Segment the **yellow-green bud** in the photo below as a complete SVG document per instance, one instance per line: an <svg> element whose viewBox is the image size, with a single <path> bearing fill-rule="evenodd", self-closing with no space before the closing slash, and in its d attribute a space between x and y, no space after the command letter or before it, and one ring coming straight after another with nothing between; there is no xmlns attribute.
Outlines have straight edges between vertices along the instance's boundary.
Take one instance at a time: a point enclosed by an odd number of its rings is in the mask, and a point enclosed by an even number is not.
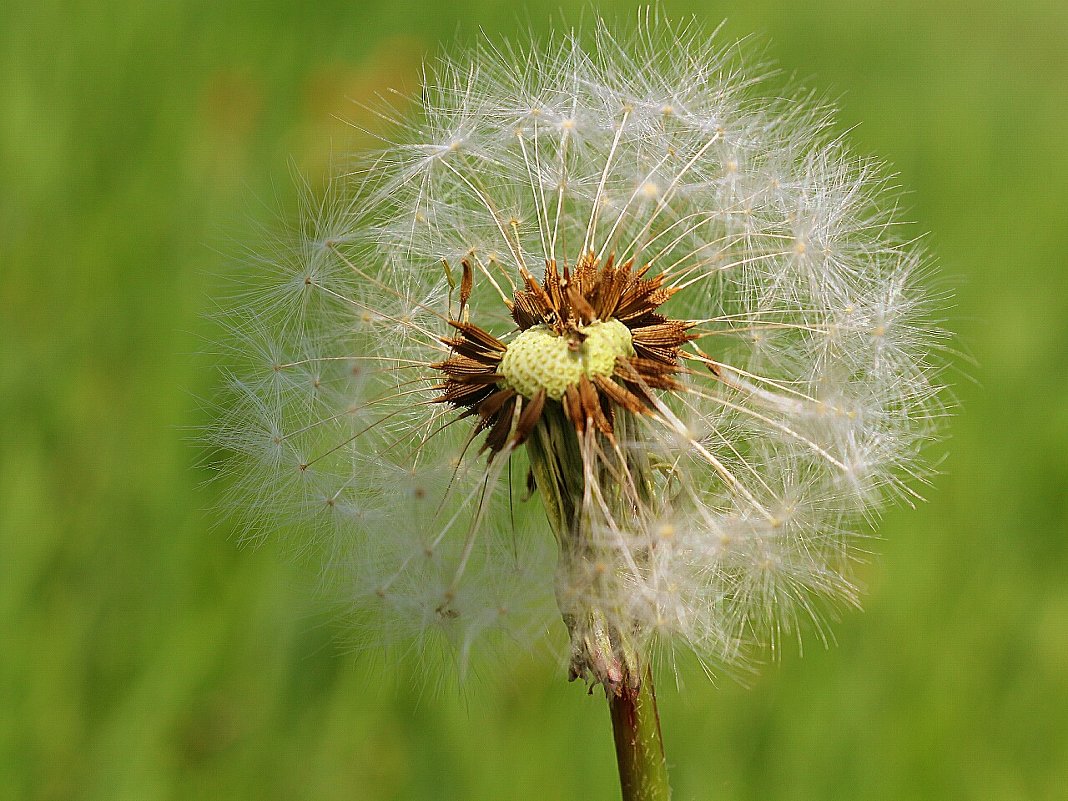
<svg viewBox="0 0 1068 801"><path fill-rule="evenodd" d="M635 356L630 329L618 320L612 319L579 328L585 339L572 351L568 337L559 335L548 326L542 325L532 327L522 332L508 345L497 371L505 376L505 384L526 397L532 397L543 388L549 398L560 400L569 386L577 384L582 376L611 376L617 357Z"/></svg>

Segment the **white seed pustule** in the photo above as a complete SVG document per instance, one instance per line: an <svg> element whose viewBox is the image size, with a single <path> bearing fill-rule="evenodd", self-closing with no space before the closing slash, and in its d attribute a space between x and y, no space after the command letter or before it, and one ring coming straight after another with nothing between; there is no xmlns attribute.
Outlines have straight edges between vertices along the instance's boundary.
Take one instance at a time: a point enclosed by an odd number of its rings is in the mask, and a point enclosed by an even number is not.
<svg viewBox="0 0 1068 801"><path fill-rule="evenodd" d="M505 377L504 385L512 387L519 393L529 398L544 388L549 399L560 400L568 388L577 385L581 377L611 376L618 357L629 357L635 354L629 329L617 320L608 320L577 328L578 336L570 337L558 334L546 325L535 326L520 333L509 344L497 370Z"/></svg>

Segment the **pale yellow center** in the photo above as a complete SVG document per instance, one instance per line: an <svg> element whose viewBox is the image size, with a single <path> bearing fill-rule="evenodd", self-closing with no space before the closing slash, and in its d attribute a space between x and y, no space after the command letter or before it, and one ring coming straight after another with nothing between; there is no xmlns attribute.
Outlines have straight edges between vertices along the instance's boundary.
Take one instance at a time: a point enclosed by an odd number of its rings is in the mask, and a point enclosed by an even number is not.
<svg viewBox="0 0 1068 801"><path fill-rule="evenodd" d="M520 333L508 345L497 371L505 377L503 385L512 388L525 397L532 397L540 390L544 389L548 397L557 400L562 398L567 388L577 384L583 376L610 376L614 370L616 358L635 356L631 333L627 326L617 320L601 321L578 329L586 337L574 350L567 336L560 336L549 327L542 325L532 327Z"/></svg>

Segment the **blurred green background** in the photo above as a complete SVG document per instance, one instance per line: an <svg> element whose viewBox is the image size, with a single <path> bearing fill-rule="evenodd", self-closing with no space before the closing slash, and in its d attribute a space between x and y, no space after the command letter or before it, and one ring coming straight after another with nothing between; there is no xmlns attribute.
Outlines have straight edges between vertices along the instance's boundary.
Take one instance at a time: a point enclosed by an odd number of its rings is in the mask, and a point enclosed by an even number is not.
<svg viewBox="0 0 1068 801"><path fill-rule="evenodd" d="M565 682L553 659L519 658L503 674L438 693L434 680L347 653L344 630L330 621L309 591L313 575L273 546L242 550L211 511L218 498L187 431L211 421L199 401L216 384L206 316L231 257L294 206L293 167L317 181L333 155L367 144L339 119L366 122L356 100L389 86L413 89L422 57L478 32L504 38L593 15L589 5L495 0L298 2L6 2L0 12L0 799L568 799L617 797L605 701ZM893 511L883 524L865 612L846 616L829 651L811 641L802 659L793 648L763 668L750 687L688 675L684 693L661 681L662 713L677 799L1068 799L1068 5L1060 0L950 2L749 0L744 3L663 1L670 14L697 13L709 28L728 16L727 37L758 33L782 68L841 98L841 121L861 150L884 155L899 169L909 211L957 293L949 324L979 366L965 366L944 474L922 509ZM633 2L596 6L629 17Z"/></svg>

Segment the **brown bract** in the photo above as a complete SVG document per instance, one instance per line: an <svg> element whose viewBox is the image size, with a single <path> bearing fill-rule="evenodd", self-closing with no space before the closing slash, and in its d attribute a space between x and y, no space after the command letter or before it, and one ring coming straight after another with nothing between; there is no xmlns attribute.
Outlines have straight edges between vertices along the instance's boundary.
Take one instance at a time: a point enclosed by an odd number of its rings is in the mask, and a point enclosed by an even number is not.
<svg viewBox="0 0 1068 801"><path fill-rule="evenodd" d="M544 281L540 282L526 270L521 271L525 286L516 291L509 306L519 332L542 324L568 340L569 350L578 351L586 338L581 329L595 322L616 319L630 330L635 356L617 358L612 376L583 376L557 401L547 398L544 389L528 399L506 385L505 376L497 371L508 345L472 323L453 319L448 322L458 333L440 340L452 350L448 359L431 365L446 376L434 401L465 409L462 417L479 416L476 432L489 429L482 451L489 450L491 459L507 445L515 447L523 443L537 424L548 404L558 404L580 435L591 427L612 439L617 407L634 414L655 414L654 389L677 390L680 348L691 339L692 322L668 319L657 310L677 290L663 286L663 275L646 278L649 265L634 271L632 259L617 265L613 254L602 263L590 252L571 270L565 263L562 275L554 259L547 262ZM460 317L469 298L471 267L465 259L460 301Z"/></svg>

